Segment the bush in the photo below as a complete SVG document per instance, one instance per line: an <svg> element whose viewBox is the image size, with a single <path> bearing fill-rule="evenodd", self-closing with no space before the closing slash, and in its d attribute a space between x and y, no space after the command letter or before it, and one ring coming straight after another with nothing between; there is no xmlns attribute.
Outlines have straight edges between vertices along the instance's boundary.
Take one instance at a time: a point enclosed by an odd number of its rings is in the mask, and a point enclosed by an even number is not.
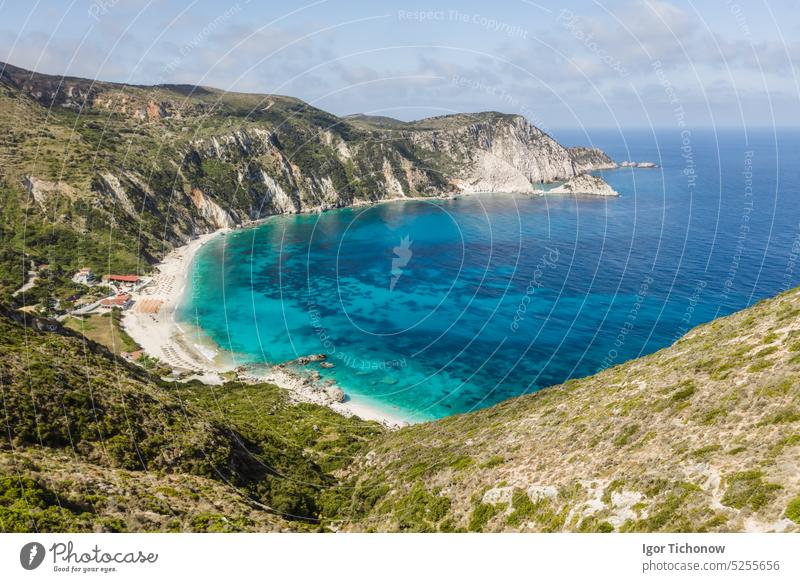
<svg viewBox="0 0 800 582"><path fill-rule="evenodd" d="M474 508L468 524L468 531L473 532L482 532L489 520L497 514L498 508L494 505L483 503L478 503Z"/></svg>
<svg viewBox="0 0 800 582"><path fill-rule="evenodd" d="M786 511L786 517L798 524L800 524L800 495L791 500L788 505Z"/></svg>
<svg viewBox="0 0 800 582"><path fill-rule="evenodd" d="M395 507L395 515L398 521L398 525L401 530L420 531L435 531L437 523L443 519L449 511L451 503L449 498L428 492L421 483L417 483L408 494L399 500Z"/></svg>
<svg viewBox="0 0 800 582"><path fill-rule="evenodd" d="M749 507L755 512L768 504L782 487L777 484L764 482L762 472L758 470L752 470L732 474L727 480L728 486L721 502L725 505L738 509Z"/></svg>
<svg viewBox="0 0 800 582"><path fill-rule="evenodd" d="M17 533L47 531L91 531L90 514L60 498L40 482L29 477L1 477L0 482L0 531L8 533Z"/></svg>

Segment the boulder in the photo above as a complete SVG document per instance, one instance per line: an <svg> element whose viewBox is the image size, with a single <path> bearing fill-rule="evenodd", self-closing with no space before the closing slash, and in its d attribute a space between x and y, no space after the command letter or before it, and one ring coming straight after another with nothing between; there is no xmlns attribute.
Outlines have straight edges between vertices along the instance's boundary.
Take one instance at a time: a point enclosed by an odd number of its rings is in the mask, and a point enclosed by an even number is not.
<svg viewBox="0 0 800 582"><path fill-rule="evenodd" d="M335 402L345 402L345 393L337 386L333 385L326 388L325 391L328 396Z"/></svg>

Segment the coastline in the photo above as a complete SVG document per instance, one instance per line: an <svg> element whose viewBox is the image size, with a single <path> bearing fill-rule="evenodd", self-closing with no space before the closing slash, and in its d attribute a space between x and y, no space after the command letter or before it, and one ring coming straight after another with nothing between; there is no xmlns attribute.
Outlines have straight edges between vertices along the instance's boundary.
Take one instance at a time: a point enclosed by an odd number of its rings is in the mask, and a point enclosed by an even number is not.
<svg viewBox="0 0 800 582"><path fill-rule="evenodd" d="M207 339L199 339L189 332L190 325L176 321L176 313L188 284L192 263L198 251L211 240L232 231L226 228L202 235L168 253L156 267L151 280L146 286L132 293L135 305L123 313L122 326L147 355L157 358L187 379L198 379L209 386L222 384L234 374L243 382L267 382L275 384L286 391L293 402L306 402L326 406L345 417L356 416L365 420L376 421L388 428L397 428L411 424L410 419L357 399L353 400L334 386L320 385L312 380L311 375L289 368L284 364L266 367L264 373L258 373L235 364L234 356ZM254 221L245 226L254 227L264 221Z"/></svg>
<svg viewBox="0 0 800 582"><path fill-rule="evenodd" d="M235 377L244 382L266 382L274 384L285 390L293 401L311 403L325 406L346 417L356 416L364 420L372 420L392 429L420 422L399 411L390 411L382 406L342 392L339 386L316 382L311 371L288 367L285 363L268 366L257 366L264 370L255 374L252 366L235 362L236 354L229 352L204 335L202 330L186 322L176 321L176 313L188 284L193 260L199 250L213 239L236 230L229 228L221 228L213 232L200 235L186 244L172 250L156 266L150 282L140 290L131 293L134 303L133 307L123 313L122 326L147 355L156 358L177 372L180 380L197 379L205 384L218 385ZM396 202L456 200L464 196L496 193L492 192L462 192L435 196L393 197L374 201L360 200L342 207L304 209L297 214L320 214L331 210L354 209ZM255 228L267 220L287 214L276 214L242 224L241 228ZM547 191L535 190L534 195L545 196ZM316 354L302 354L306 357Z"/></svg>

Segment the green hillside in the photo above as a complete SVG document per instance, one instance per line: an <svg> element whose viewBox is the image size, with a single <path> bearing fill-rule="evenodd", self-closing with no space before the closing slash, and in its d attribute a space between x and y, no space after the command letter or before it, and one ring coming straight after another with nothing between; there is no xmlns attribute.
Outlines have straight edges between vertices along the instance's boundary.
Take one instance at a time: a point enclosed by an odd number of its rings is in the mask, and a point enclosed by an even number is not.
<svg viewBox="0 0 800 582"><path fill-rule="evenodd" d="M388 142L292 97L230 93L210 89L171 85L142 87L38 74L0 63L0 128L0 238L0 296L10 302L10 293L21 285L30 260L53 266L46 292L32 295L30 305L49 295L64 299L77 291L67 283L73 271L86 265L98 272L144 272L167 252L198 234L221 227L199 205L198 194L226 212L236 224L287 210L272 201L281 189L291 201L291 211L320 205L343 206L358 200L374 200L382 196L383 159L387 159L412 194L425 195L447 187L435 171L420 170L418 186L410 185L399 168L401 159L416 159L405 142ZM217 149L219 143L231 146L225 151Z"/></svg>
<svg viewBox="0 0 800 582"><path fill-rule="evenodd" d="M5 439L0 439L0 531L216 531L318 529L322 510L320 499L338 483L333 473L349 463L364 441L382 432L377 424L345 419L327 409L312 405L291 405L282 390L267 384L244 386L235 384L213 387L197 384L176 386L162 381L70 330L38 331L40 320L27 319L27 328L16 314L0 308L0 381Z"/></svg>
<svg viewBox="0 0 800 582"><path fill-rule="evenodd" d="M81 290L69 284L70 275L84 266L99 272L145 272L170 250L201 234L278 214L325 210L390 198L448 196L479 183L487 171L500 177L487 182L495 188L518 188L590 170L594 161L586 162L531 125L524 117L493 112L449 115L409 122L374 116L337 117L292 97L235 93L185 85L136 86L37 73L0 63L0 236L0 299L19 305L38 305L47 313L49 299L64 302ZM52 267L29 297L11 299L26 278L31 262Z"/></svg>

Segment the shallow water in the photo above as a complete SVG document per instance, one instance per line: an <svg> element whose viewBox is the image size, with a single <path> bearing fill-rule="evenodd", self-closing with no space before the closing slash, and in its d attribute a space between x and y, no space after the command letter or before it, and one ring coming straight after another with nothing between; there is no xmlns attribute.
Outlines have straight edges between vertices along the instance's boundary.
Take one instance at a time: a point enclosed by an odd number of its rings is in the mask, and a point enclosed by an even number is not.
<svg viewBox="0 0 800 582"><path fill-rule="evenodd" d="M448 201L407 201L310 215L273 217L260 226L218 237L204 247L194 260L192 282L179 317L200 326L213 340L243 363L274 363L325 351L335 366L320 373L335 379L349 394L402 411L418 421L468 411L607 367L667 346L693 326L737 310L800 283L800 267L790 249L800 243L800 132L696 132L682 137L677 129L657 132L594 132L591 136L563 131L555 136L567 145L593 143L620 160L654 161L663 167L655 170L621 169L602 174L623 195L617 199L542 197L502 194L475 195Z"/></svg>

